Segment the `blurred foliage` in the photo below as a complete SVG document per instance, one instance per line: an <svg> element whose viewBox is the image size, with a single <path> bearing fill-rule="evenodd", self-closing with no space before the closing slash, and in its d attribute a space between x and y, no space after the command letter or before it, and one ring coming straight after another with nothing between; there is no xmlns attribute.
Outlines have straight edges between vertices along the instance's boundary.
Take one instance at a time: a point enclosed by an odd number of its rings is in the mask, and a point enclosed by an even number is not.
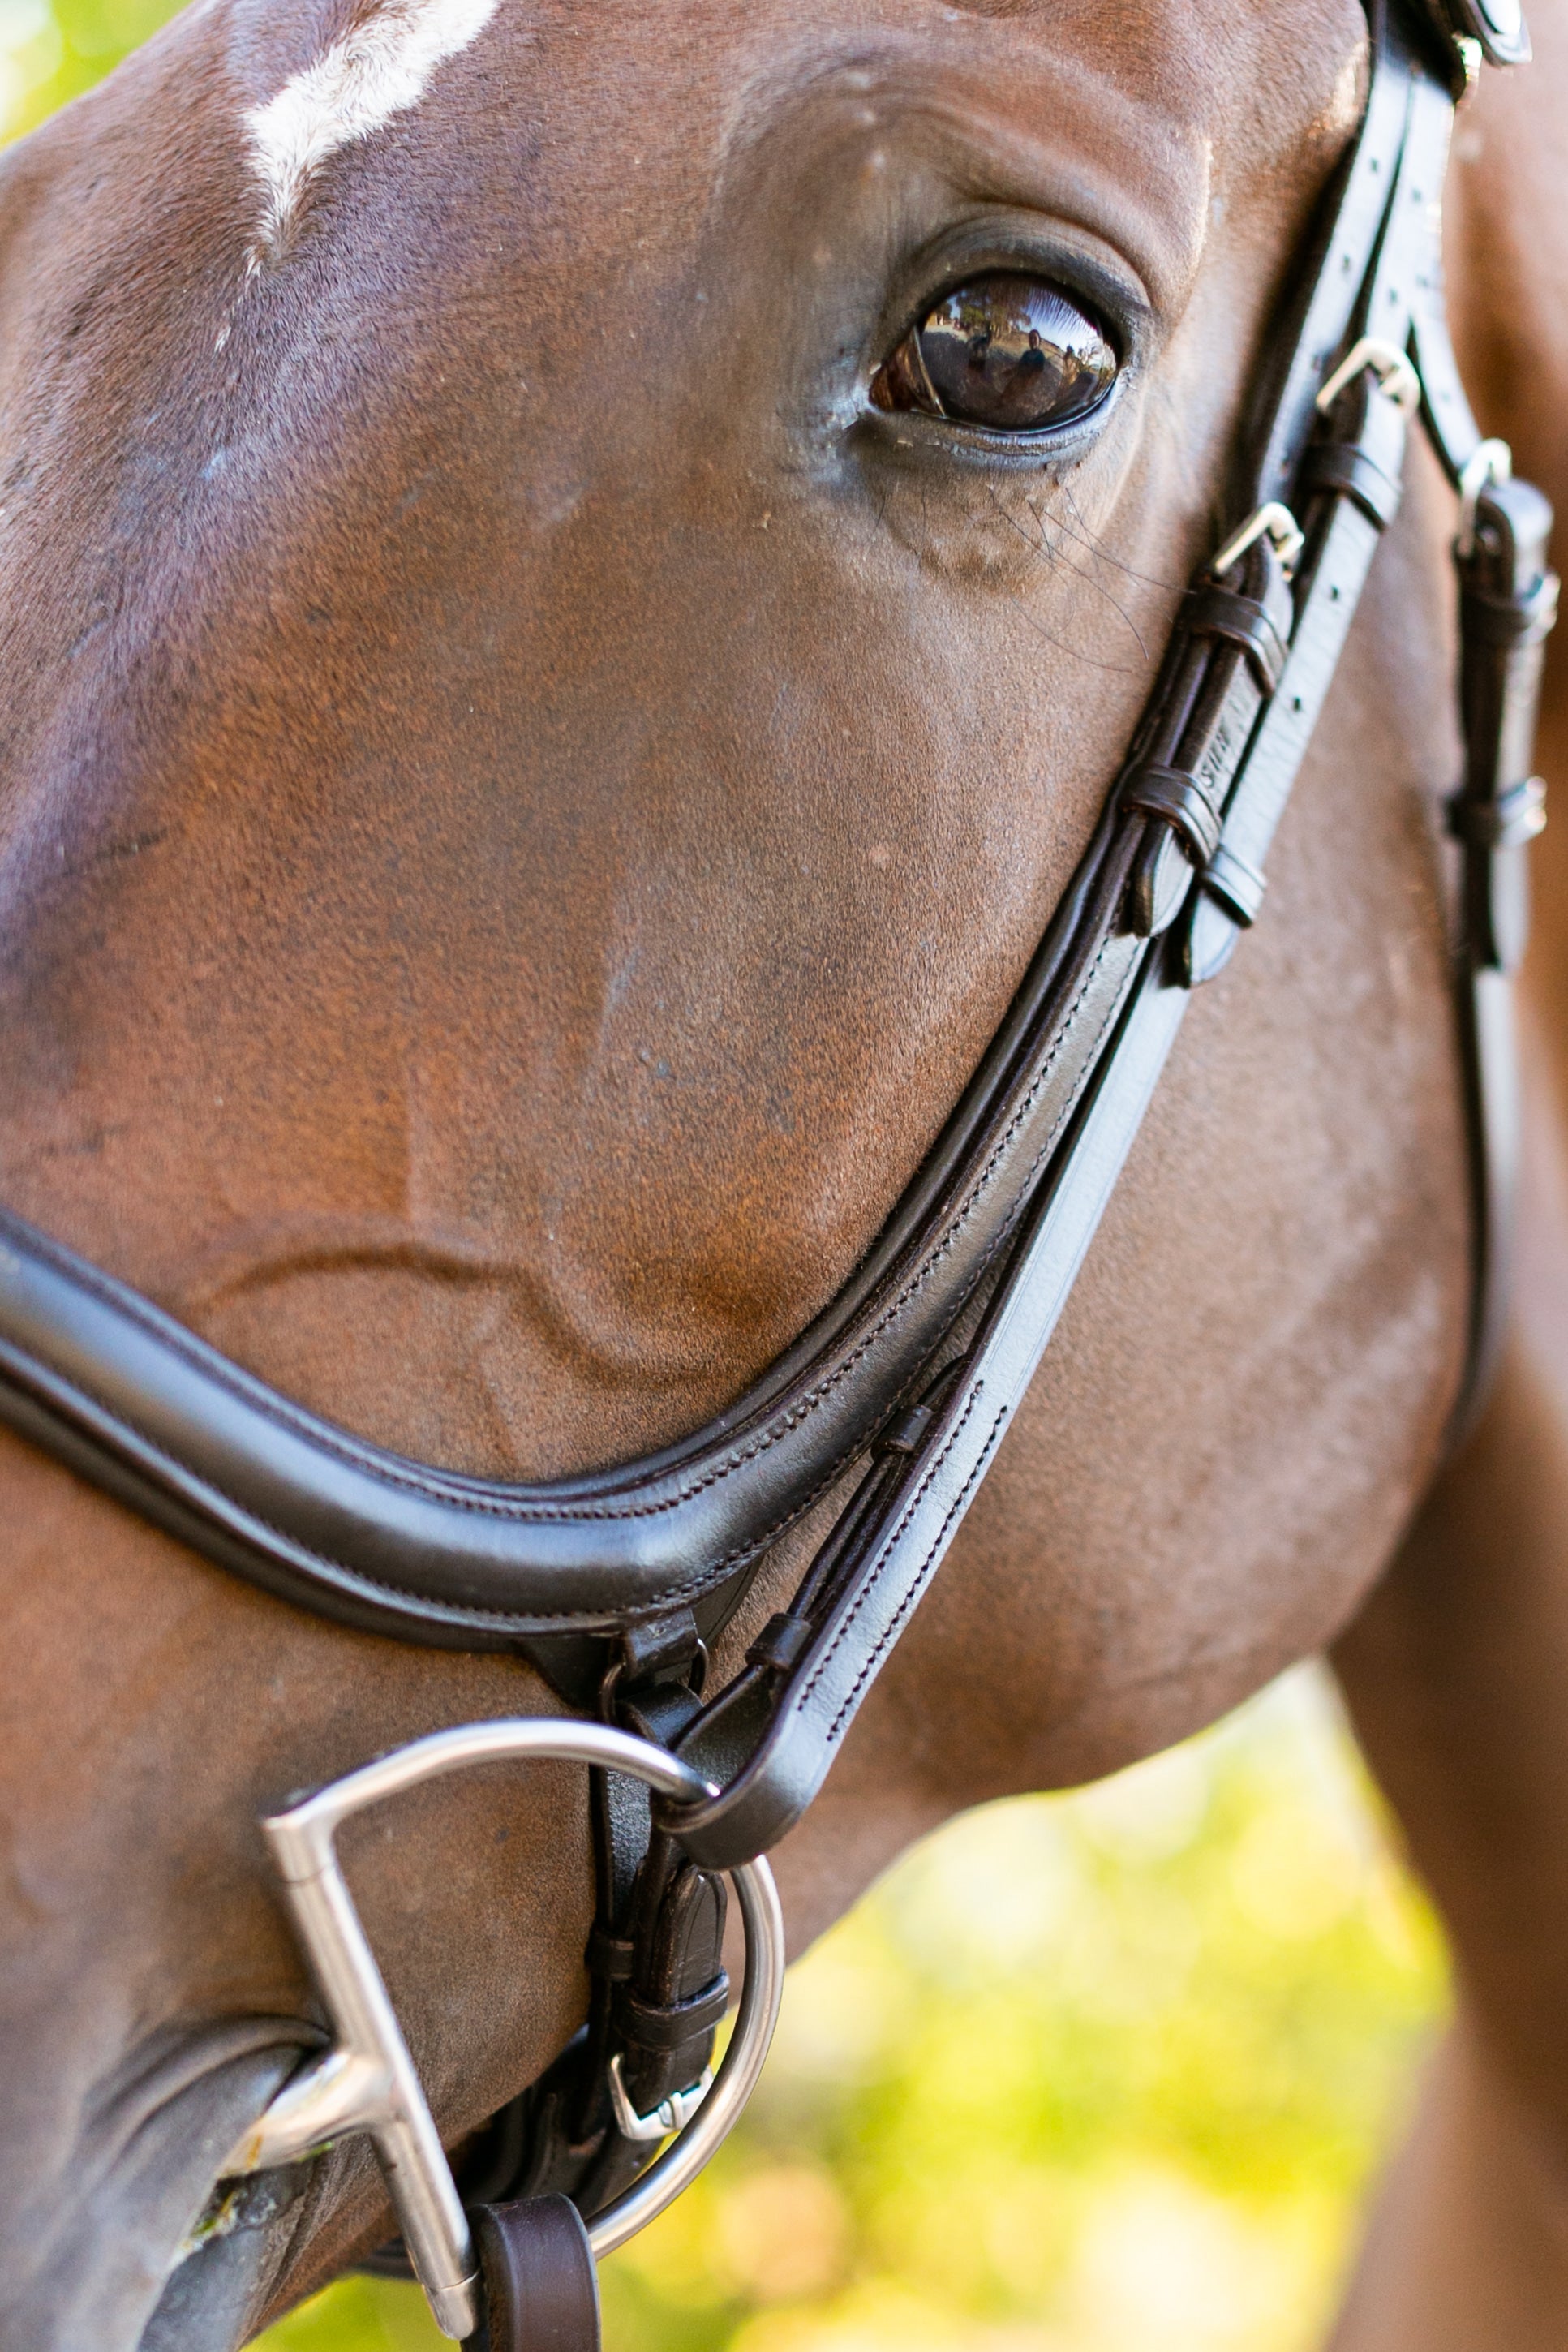
<svg viewBox="0 0 1568 2352"><path fill-rule="evenodd" d="M953 1823L915 1850L791 1973L776 2051L747 2117L703 2179L666 2216L603 2268L609 2352L1309 2352L1325 2333L1371 2173L1401 2120L1416 2054L1444 2006L1444 1964L1433 1921L1390 1853L1360 1766L1321 1675L1295 1674L1218 1729L1090 1790L992 1806ZM262 2339L267 2352L437 2352L416 2292L356 2280L330 2290Z"/></svg>
<svg viewBox="0 0 1568 2352"><path fill-rule="evenodd" d="M176 12L172 0L0 0L0 136L10 138L30 129L55 109L89 88Z"/></svg>
<svg viewBox="0 0 1568 2352"><path fill-rule="evenodd" d="M1415 2053L1444 2006L1444 1966L1434 1924L1389 1853L1363 1774L1318 1677L1297 1674L1218 1730L1091 1790L991 1807L951 1825L915 1852L792 1972L774 2059L746 2121L695 2189L603 2270L609 2352L1307 2352L1321 2339L1354 2233L1356 2208L1406 2098ZM0 0L0 135L15 136L89 86L173 12L161 0ZM262 2339L265 2352L437 2352L416 2290L351 2279L321 2294Z"/></svg>

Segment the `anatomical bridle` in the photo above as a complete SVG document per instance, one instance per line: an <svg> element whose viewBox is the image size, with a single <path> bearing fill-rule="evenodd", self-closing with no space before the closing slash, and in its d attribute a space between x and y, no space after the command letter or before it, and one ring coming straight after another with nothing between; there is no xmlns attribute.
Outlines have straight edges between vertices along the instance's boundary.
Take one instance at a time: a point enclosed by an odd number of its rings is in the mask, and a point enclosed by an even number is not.
<svg viewBox="0 0 1568 2352"><path fill-rule="evenodd" d="M1510 0L1369 0L1373 64L1361 131L1325 200L1253 403L1233 511L1245 517L1190 590L1125 766L1013 1004L930 1156L842 1292L753 1387L706 1428L642 1462L540 1485L505 1485L402 1461L325 1423L262 1384L132 1292L0 1211L0 1414L28 1437L219 1564L344 1623L426 1644L519 1653L585 1720L487 1724L436 1735L335 1784L267 1827L337 2041L287 2087L231 2160L234 2172L293 2159L349 2129L371 2129L415 2265L447 2333L579 2352L596 2325L581 2210L601 2251L655 2210L716 2145L755 2076L778 2001L779 1914L762 1856L818 1793L845 1729L946 1553L1049 1341L1196 986L1216 976L1262 907L1269 847L1332 679L1379 536L1397 508L1406 428L1417 409L1463 508L1458 542L1465 774L1448 808L1462 868L1455 969L1473 1183L1473 1326L1461 1421L1483 1391L1502 1313L1514 1108L1510 981L1524 946L1524 847L1543 820L1531 755L1542 651L1557 595L1545 555L1551 509L1478 432L1458 381L1442 306L1437 215L1455 102L1483 56L1511 63L1529 50ZM588 2025L543 2078L489 2126L465 2163L466 2217L330 1848L346 1813L460 1761L500 1755L573 1757L591 1767L598 1893ZM762 1627L725 1689L704 1690L708 1651L781 1537L810 1517L815 1549L792 1601ZM700 2097L727 1988L720 1963L726 1873L735 1873L749 1937L741 2020L716 2089ZM637 2178L653 2146L685 2126L653 2173Z"/></svg>

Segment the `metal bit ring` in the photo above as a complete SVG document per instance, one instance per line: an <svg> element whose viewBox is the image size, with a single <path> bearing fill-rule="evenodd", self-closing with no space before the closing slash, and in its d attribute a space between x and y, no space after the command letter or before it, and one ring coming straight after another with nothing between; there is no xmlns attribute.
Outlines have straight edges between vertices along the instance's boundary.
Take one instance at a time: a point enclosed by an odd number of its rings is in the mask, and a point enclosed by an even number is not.
<svg viewBox="0 0 1568 2352"><path fill-rule="evenodd" d="M467 2221L426 2099L334 1850L336 1831L346 1819L369 1806L466 1764L508 1760L570 1760L622 1772L666 1795L689 1801L716 1793L691 1767L651 1743L604 1725L570 1719L505 1718L431 1734L362 1767L262 1824L302 1947L334 2030L334 2043L287 2084L227 2158L221 2176L238 2177L291 2161L351 2132L366 2131L372 2139L410 2258L441 2331L460 2340L475 2332L479 2317L476 2268ZM596 2257L623 2243L683 2191L731 2130L761 2070L779 2012L785 1959L782 1916L769 1866L759 1857L730 1872L745 1927L746 1958L736 2027L711 2087L695 2115L659 2159L587 2227Z"/></svg>

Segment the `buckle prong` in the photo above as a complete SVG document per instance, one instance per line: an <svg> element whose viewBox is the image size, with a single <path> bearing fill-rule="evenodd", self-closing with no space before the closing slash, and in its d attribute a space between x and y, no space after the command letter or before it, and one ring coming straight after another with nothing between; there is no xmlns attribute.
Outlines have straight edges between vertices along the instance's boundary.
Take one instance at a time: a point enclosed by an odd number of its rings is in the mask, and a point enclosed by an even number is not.
<svg viewBox="0 0 1568 2352"><path fill-rule="evenodd" d="M1320 415L1328 415L1341 393L1363 370L1371 369L1384 392L1406 416L1416 415L1422 398L1421 379L1414 362L1403 349L1382 337L1362 335L1325 382L1316 396L1315 406Z"/></svg>
<svg viewBox="0 0 1568 2352"><path fill-rule="evenodd" d="M1229 571L1259 539L1266 536L1271 541L1285 577L1290 579L1304 545L1304 536L1291 509L1281 501L1270 500L1260 505L1222 546L1211 562L1210 571L1218 579Z"/></svg>

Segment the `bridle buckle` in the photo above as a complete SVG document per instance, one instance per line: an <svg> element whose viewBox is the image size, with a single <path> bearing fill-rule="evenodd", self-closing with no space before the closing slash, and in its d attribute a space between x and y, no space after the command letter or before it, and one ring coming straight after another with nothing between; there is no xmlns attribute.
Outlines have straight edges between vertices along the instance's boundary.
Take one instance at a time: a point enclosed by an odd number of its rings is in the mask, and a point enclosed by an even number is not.
<svg viewBox="0 0 1568 2352"><path fill-rule="evenodd" d="M1325 382L1316 396L1315 406L1320 415L1328 415L1340 394L1364 369L1373 372L1385 394L1406 416L1413 416L1419 410L1423 390L1420 374L1406 352L1385 339L1365 334L1360 337Z"/></svg>
<svg viewBox="0 0 1568 2352"><path fill-rule="evenodd" d="M1259 540L1267 536L1273 547L1285 578L1290 579L1305 544L1304 535L1290 508L1276 499L1260 504L1219 549L1209 568L1215 578L1222 578Z"/></svg>
<svg viewBox="0 0 1568 2352"><path fill-rule="evenodd" d="M1510 481L1512 474L1512 455L1510 444L1499 437L1482 439L1460 471L1458 486L1460 499L1460 517L1456 551L1462 559L1474 552L1479 500L1487 488Z"/></svg>
<svg viewBox="0 0 1568 2352"><path fill-rule="evenodd" d="M696 2084L674 2092L644 2115L636 2109L624 2084L622 2053L617 2051L610 2060L609 2074L612 2100L618 2130L625 2139L650 2145L684 2129L704 2103L715 2079L712 2068L705 2068Z"/></svg>

